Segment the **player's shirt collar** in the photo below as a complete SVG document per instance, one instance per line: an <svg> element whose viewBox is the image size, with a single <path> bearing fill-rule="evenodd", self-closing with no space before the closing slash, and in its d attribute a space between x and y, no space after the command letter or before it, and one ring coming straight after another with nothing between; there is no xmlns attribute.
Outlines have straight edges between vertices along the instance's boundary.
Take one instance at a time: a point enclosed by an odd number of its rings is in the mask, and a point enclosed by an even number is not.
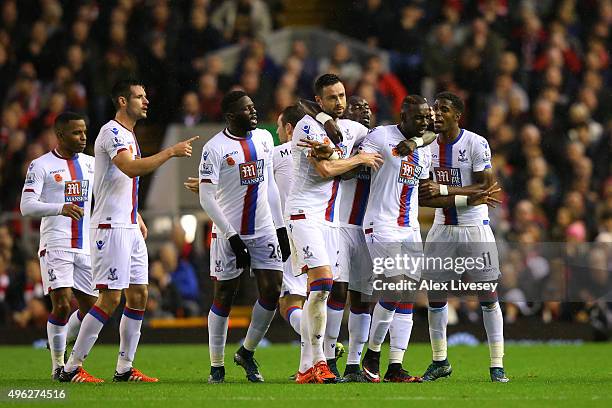
<svg viewBox="0 0 612 408"><path fill-rule="evenodd" d="M228 128L226 128L223 130L223 134L227 137L233 140L239 140L237 141L243 140L247 140L251 138L252 136L252 131L248 131L246 137L241 137L234 135L230 132Z"/></svg>
<svg viewBox="0 0 612 408"><path fill-rule="evenodd" d="M438 144L441 145L453 145L457 143L460 140L464 133L464 129L460 128L460 132L458 136L453 142L449 143L442 142L440 136L438 136L437 141Z"/></svg>
<svg viewBox="0 0 612 408"><path fill-rule="evenodd" d="M78 153L73 156L74 157L68 158L64 157L58 152L56 148L52 150L52 154L60 159L65 160L74 160L78 159L79 155Z"/></svg>

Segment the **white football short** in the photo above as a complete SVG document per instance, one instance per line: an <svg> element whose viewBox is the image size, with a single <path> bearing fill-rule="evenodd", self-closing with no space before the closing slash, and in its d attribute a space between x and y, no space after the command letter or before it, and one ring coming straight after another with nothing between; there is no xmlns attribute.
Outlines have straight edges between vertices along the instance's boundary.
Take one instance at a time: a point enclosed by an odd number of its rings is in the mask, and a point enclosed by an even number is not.
<svg viewBox="0 0 612 408"><path fill-rule="evenodd" d="M244 237L241 238L249 251L251 259L251 270L270 270L283 271L282 256L277 236L275 233L249 239ZM243 269L236 268L236 258L228 239L217 233L213 233L210 254L210 274L213 279L220 280L230 280L242 275Z"/></svg>
<svg viewBox="0 0 612 408"><path fill-rule="evenodd" d="M293 273L292 262L290 258L283 264L283 281L281 289L281 297L289 295L297 295L301 296L306 297L307 291L307 275L305 274L296 277Z"/></svg>
<svg viewBox="0 0 612 408"><path fill-rule="evenodd" d="M375 227L365 228L365 236L367 245L372 263L374 275L383 275L386 277L390 277L402 275L416 281L420 281L421 271L421 266L423 259L423 246L419 228L411 227Z"/></svg>
<svg viewBox="0 0 612 408"><path fill-rule="evenodd" d="M68 287L76 289L88 295L97 296L97 292L94 291L91 263L90 255L58 249L49 249L41 252L40 261L41 275L43 283L44 294L46 295L52 290Z"/></svg>
<svg viewBox="0 0 612 408"><path fill-rule="evenodd" d="M500 273L498 253L494 235L489 225L463 226L434 224L429 231L426 239L425 248L427 263L423 273L423 278L441 282L459 279L468 276L470 280L476 282L493 281L499 278ZM435 262L438 258L442 261Z"/></svg>
<svg viewBox="0 0 612 408"><path fill-rule="evenodd" d="M139 228L92 228L90 243L94 284L97 289L126 289L132 284L148 284L148 254L146 244Z"/></svg>
<svg viewBox="0 0 612 408"><path fill-rule="evenodd" d="M355 291L366 294L371 295L373 289L372 285L373 281L372 264L367 246L363 229L347 227L339 227L339 238L338 277L336 281L349 283L349 289Z"/></svg>
<svg viewBox="0 0 612 408"><path fill-rule="evenodd" d="M335 279L337 272L339 228L315 220L303 218L304 219L291 219L287 221L289 238L290 238L292 256L293 272L294 276L298 276L305 273L310 269L327 265L331 267Z"/></svg>

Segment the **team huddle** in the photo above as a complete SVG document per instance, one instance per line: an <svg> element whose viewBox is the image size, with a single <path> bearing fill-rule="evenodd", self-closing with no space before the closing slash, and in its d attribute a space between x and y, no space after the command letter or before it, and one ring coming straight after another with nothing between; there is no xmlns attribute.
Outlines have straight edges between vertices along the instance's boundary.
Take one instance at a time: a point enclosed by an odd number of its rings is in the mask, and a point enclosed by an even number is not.
<svg viewBox="0 0 612 408"><path fill-rule="evenodd" d="M411 375L402 367L413 325L414 290L379 293L373 290L376 278L388 283L431 281L443 283L460 279L476 282L495 282L500 274L494 236L490 228L487 207L498 203L489 145L484 138L457 125L464 108L461 99L449 92L437 94L433 106L416 94L404 98L399 124L371 128L371 112L366 100L352 96L347 104L344 86L337 76L325 73L315 81L315 103L306 101L285 109L277 120L280 145L275 147L271 133L257 128L257 111L248 94L235 90L224 96L221 107L228 127L211 138L203 148L197 181L190 179L184 186L199 194L200 203L213 222L209 272L215 284L208 323L211 370L208 383L225 382L224 361L229 315L242 273L247 272L256 279L259 294L243 344L232 356L251 382L264 382L253 354L269 328L277 309L301 338L300 362L293 380L297 383L384 382L412 382L433 381L453 373L446 351L447 290L428 291L428 319L433 361L422 376ZM82 154L86 142L84 118L66 112L55 121L59 147L33 162L26 177L21 206L23 215L43 216L39 254L45 290L50 294L53 307L47 326L53 377L66 382L102 382L81 367L123 292L127 298L120 325L120 349L114 381L158 381L133 367L147 296L148 270L145 226L138 212L138 177L153 171L172 157L191 156L193 137L147 158L141 158L133 128L137 120L146 117L148 103L143 87L134 81L116 84L112 97L118 114L103 127L95 143L95 158ZM477 291L490 350L490 379L495 382L508 382L503 366L503 318L495 291ZM381 274L373 273L373 263L398 257L485 257L485 266L459 274L455 269L389 267ZM342 376L335 363L341 351L336 347L347 299L350 305L348 324L349 339L347 363ZM419 206L436 207L434 223L423 246L418 219ZM380 372L380 351L388 332L390 337L389 362L383 377ZM64 361L66 343L77 337L69 361ZM70 316L69 299L74 292L80 308ZM92 189L96 199L89 219Z"/></svg>

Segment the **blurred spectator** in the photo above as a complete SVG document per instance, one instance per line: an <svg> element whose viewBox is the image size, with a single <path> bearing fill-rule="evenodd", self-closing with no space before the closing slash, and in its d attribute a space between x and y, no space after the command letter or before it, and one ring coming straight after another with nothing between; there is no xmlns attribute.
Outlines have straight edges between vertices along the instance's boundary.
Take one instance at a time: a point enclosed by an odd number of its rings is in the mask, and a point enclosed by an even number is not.
<svg viewBox="0 0 612 408"><path fill-rule="evenodd" d="M176 287L181 296L183 308L187 316L194 316L199 314L200 309L199 304L200 298L199 289L199 285L195 271L192 265L184 259L180 259L175 245L171 242L167 242L160 247L159 254L159 259L166 273L170 276L172 284Z"/></svg>
<svg viewBox="0 0 612 408"><path fill-rule="evenodd" d="M179 291L173 282L169 271L166 270L161 261L155 261L150 264L149 271L150 279L150 287L152 288L153 296L150 302L156 317L184 317L183 300Z"/></svg>
<svg viewBox="0 0 612 408"><path fill-rule="evenodd" d="M260 38L270 32L271 28L271 19L268 7L264 1L260 0L226 0L214 11L211 17L211 22L223 35L225 40L229 42L244 42L249 39Z"/></svg>
<svg viewBox="0 0 612 408"><path fill-rule="evenodd" d="M197 92L189 91L183 95L182 108L181 114L177 121L177 122L182 124L188 127L192 127L202 123L204 119L200 110L200 101Z"/></svg>
<svg viewBox="0 0 612 408"><path fill-rule="evenodd" d="M218 87L218 79L212 74L206 73L201 75L199 81L198 93L200 101L200 110L203 116L204 120L212 122L218 122L222 121L221 102L223 96L222 93Z"/></svg>

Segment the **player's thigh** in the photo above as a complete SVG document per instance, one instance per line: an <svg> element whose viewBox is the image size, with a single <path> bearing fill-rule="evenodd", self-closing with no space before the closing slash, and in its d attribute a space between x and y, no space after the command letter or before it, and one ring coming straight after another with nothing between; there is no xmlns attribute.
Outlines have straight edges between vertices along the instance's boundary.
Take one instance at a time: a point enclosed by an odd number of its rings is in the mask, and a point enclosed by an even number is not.
<svg viewBox="0 0 612 408"><path fill-rule="evenodd" d="M92 245L91 260L94 288L101 289L121 290L129 287L130 281L130 269L132 246L132 235L125 231L129 229L120 228L112 229L101 229L93 228L91 232Z"/></svg>
<svg viewBox="0 0 612 408"><path fill-rule="evenodd" d="M332 251L337 251L337 240L334 246L333 239L333 232L329 231L326 225L308 220L293 220L289 221L289 234L292 250L292 271L296 276L306 272L311 269L326 266L331 270L331 262L326 245L326 240L331 240L333 246Z"/></svg>
<svg viewBox="0 0 612 408"><path fill-rule="evenodd" d="M456 226L433 224L427 235L424 247L425 259L422 272L422 279L437 282L445 282L456 279L461 275L454 270L454 261L457 256L457 250L459 245L458 236L453 230Z"/></svg>
<svg viewBox="0 0 612 408"><path fill-rule="evenodd" d="M213 233L211 242L210 253L210 275L213 280L218 281L226 281L234 279L240 276L243 270L237 268L235 255L228 240L224 237L216 233Z"/></svg>
<svg viewBox="0 0 612 408"><path fill-rule="evenodd" d="M349 282L350 275L350 271L353 266L351 260L353 251L352 234L353 229L344 227L339 228L338 253L334 277L334 282Z"/></svg>
<svg viewBox="0 0 612 408"><path fill-rule="evenodd" d="M394 229L372 228L368 228L365 234L365 238L368 251L371 261L374 275L383 275L387 277L397 276L403 274L402 264L397 259L401 256L402 244L401 237Z"/></svg>
<svg viewBox="0 0 612 408"><path fill-rule="evenodd" d="M415 281L419 281L421 277L424 261L423 245L421 236L420 229L407 227L400 230L398 234L401 238L401 252L402 266L405 276Z"/></svg>
<svg viewBox="0 0 612 408"><path fill-rule="evenodd" d="M282 273L277 276L282 276L283 267L282 255L276 234L272 233L251 239L243 239L243 240L249 251L251 259L251 269L255 270L278 271Z"/></svg>
<svg viewBox="0 0 612 408"><path fill-rule="evenodd" d="M296 296L301 297L306 297L307 282L307 278L305 274L294 276L292 269L292 264L289 260L284 263L283 276L283 280L281 288L281 298L286 297L292 297Z"/></svg>
<svg viewBox="0 0 612 408"><path fill-rule="evenodd" d="M482 282L489 281L493 281L499 278L500 274L499 260L497 247L494 235L489 225L484 225L480 226L471 226L463 228L460 237L461 240L458 252L457 265L465 270L464 274L469 276L470 280Z"/></svg>
<svg viewBox="0 0 612 408"><path fill-rule="evenodd" d="M73 288L87 295L96 297L98 296L93 283L93 275L91 261L91 256L88 254L75 254L74 271L73 278L74 276L74 284Z"/></svg>
<svg viewBox="0 0 612 408"><path fill-rule="evenodd" d="M146 244L141 232L139 229L131 229L130 231L132 246L132 251L130 257L130 285L148 285L148 252Z"/></svg>
<svg viewBox="0 0 612 408"><path fill-rule="evenodd" d="M60 288L72 288L74 284L73 272L74 274L74 263L75 253L61 250L50 249L43 252L40 258L41 276L43 283L43 290L46 296L51 291Z"/></svg>
<svg viewBox="0 0 612 408"><path fill-rule="evenodd" d="M349 284L348 289L357 292L364 294L371 295L373 290L373 278L372 263L366 242L364 233L362 229L353 229L347 234L350 234L350 240L346 240L349 244L348 257L346 265L348 270ZM341 237L340 254L344 249L344 243Z"/></svg>

